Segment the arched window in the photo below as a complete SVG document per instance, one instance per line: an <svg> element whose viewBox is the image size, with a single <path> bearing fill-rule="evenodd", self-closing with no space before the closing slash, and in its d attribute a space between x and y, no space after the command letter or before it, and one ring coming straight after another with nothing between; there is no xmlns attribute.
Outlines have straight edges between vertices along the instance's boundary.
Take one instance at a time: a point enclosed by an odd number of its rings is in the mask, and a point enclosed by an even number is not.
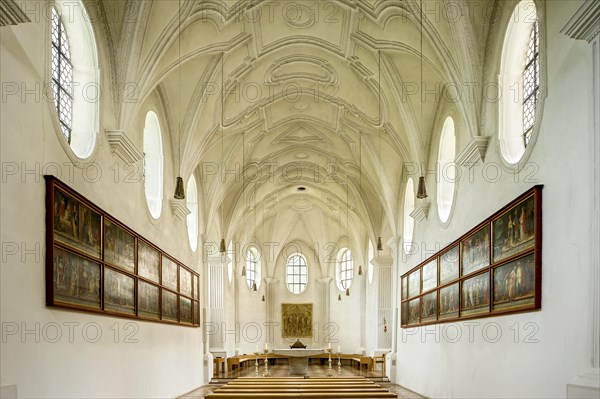
<svg viewBox="0 0 600 399"><path fill-rule="evenodd" d="M506 161L512 164L517 164L522 157L532 137L536 118L540 87L540 54L539 31L536 8L533 0L524 0L517 5L508 24L504 40L501 60L499 82L501 90L501 101L499 101L499 139L501 154Z"/></svg>
<svg viewBox="0 0 600 399"><path fill-rule="evenodd" d="M196 181L194 175L191 175L187 183L186 194L186 206L190 212L187 216L187 220L188 236L191 249L195 252L197 248L198 240L198 197Z"/></svg>
<svg viewBox="0 0 600 399"><path fill-rule="evenodd" d="M368 249L368 278L369 284L371 284L373 280L374 268L371 262L374 258L374 247L372 242L369 238Z"/></svg>
<svg viewBox="0 0 600 399"><path fill-rule="evenodd" d="M258 251L253 247L248 250L246 256L246 279L248 288L253 289L255 283L257 290L260 286L261 265Z"/></svg>
<svg viewBox="0 0 600 399"><path fill-rule="evenodd" d="M342 253L340 258L338 262L336 281L338 287L342 292L351 287L354 275L353 262L352 254L350 250L346 248Z"/></svg>
<svg viewBox="0 0 600 399"><path fill-rule="evenodd" d="M438 157L437 195L438 215L443 224L448 221L454 198L454 191L456 179L455 148L455 126L452 117L447 117L442 128L440 139Z"/></svg>
<svg viewBox="0 0 600 399"><path fill-rule="evenodd" d="M75 155L80 158L86 158L90 156L94 148L99 124L99 103L100 95L98 62L95 38L89 17L81 1L57 0L51 11L51 58L50 62L52 91L59 124L66 141Z"/></svg>
<svg viewBox="0 0 600 399"><path fill-rule="evenodd" d="M144 183L146 199L150 213L154 219L158 219L161 213L162 208L163 186L163 155L161 129L157 115L153 112L149 111L146 116L143 138L144 164Z"/></svg>
<svg viewBox="0 0 600 399"><path fill-rule="evenodd" d="M414 230L414 219L409 215L414 211L415 201L414 184L413 179L409 177L406 185L404 199L404 214L403 218L404 222L403 231L403 249L405 254L408 254L412 243L413 234Z"/></svg>
<svg viewBox="0 0 600 399"><path fill-rule="evenodd" d="M286 283L289 291L295 294L299 294L303 292L306 288L308 277L308 271L307 264L305 259L302 255L298 254L294 254L289 257L287 262L286 273Z"/></svg>

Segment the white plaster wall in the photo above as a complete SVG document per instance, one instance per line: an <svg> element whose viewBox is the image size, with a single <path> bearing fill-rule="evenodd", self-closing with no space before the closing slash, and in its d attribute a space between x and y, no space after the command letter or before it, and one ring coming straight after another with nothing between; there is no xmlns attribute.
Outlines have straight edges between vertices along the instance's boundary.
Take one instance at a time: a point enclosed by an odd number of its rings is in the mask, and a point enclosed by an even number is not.
<svg viewBox="0 0 600 399"><path fill-rule="evenodd" d="M168 202L174 187L173 164L165 162L165 195L161 217L158 221L150 221L144 196L144 188L139 174L135 175L133 182L126 182L124 168L116 177L113 165L117 160L110 151L103 129L116 127L101 122L93 168L74 168L61 143L60 132L55 132L52 102L46 101L41 92L45 78L48 41L43 18L38 22L2 28L0 66L3 83L17 83L20 92L1 101L1 150L3 177L1 185L1 217L2 264L0 271L2 335L0 369L2 384L17 385L19 397L170 397L175 397L202 385L202 345L201 329L160 324L49 308L45 307L45 188L42 174L53 174L154 243L199 272L200 252L193 254L189 248L185 222L172 217ZM166 125L162 122L165 159L170 159L171 147ZM138 147L142 148L142 131L136 124L137 131L127 132ZM17 254L4 250L13 243L19 246ZM26 96L21 91L24 87L33 91ZM14 166L16 174L3 173ZM103 120L109 120L115 116L105 114Z"/></svg>
<svg viewBox="0 0 600 399"><path fill-rule="evenodd" d="M586 43L574 41L558 32L579 3L566 1L546 2L547 24L548 91L540 134L527 166L518 174L501 168L502 176L497 182L492 182L495 168L490 168L486 179L483 165L475 166L473 182L466 176L459 181L454 212L448 228L442 228L436 212L434 187L430 183L428 190L432 204L428 220L416 224L415 240L420 247L420 252L407 258L400 268L401 275L423 260L439 247L443 247L536 183L543 184L543 252L542 307L540 311L411 329L401 329L398 338L398 382L408 388L429 397L565 397L567 384L589 366L591 355L591 336L588 282L591 264L590 253L590 216L592 212L592 182L593 119L591 81L591 49ZM500 164L497 136L492 137L486 155L485 164ZM458 136L459 151L467 140Z"/></svg>
<svg viewBox="0 0 600 399"><path fill-rule="evenodd" d="M329 341L335 351L340 344L342 351L349 353L358 353L362 347L361 340L362 306L365 296L362 279L366 279L366 270L362 277L357 275L358 261L355 261L355 272L350 297L338 290L335 281L335 263L320 268L325 257L321 256L316 261L309 247L300 245L308 263L308 283L305 291L299 294L293 294L287 288L285 282L285 260L279 255L273 261L266 256L262 258L262 276L279 280L274 283L273 294L270 299L266 293L267 283L263 280L256 293L249 290L244 277L239 274L243 263L238 263L235 278L239 295L237 299L239 308L238 316L240 337L238 347L241 353L254 353L257 344L262 351L270 327L274 339L269 339L269 348L286 348L296 340L282 338L281 303L313 303L313 337L300 340L309 347L316 348L326 347ZM322 297L322 283L317 280L326 277L332 278L329 289L330 310L329 325L323 323L327 318L321 305ZM273 328L266 325L268 300L273 301ZM228 313L234 309L230 302L237 300L232 294L227 294L227 303L226 308ZM226 347L231 347L234 335L228 333ZM261 336L257 340L255 332L256 326L261 328ZM226 315L229 330L232 321L230 315ZM263 293L267 298L267 302L261 302ZM342 301L338 301L338 294L341 294ZM243 262L243 257L239 257L239 262ZM282 244L283 249L288 244Z"/></svg>
<svg viewBox="0 0 600 399"><path fill-rule="evenodd" d="M364 278L357 275L357 270L355 269L353 282L350 288L350 296L346 296L344 292L338 290L335 280L331 282L331 315L330 322L334 325L337 330L331 336L333 340L338 340L337 344L332 343L332 348L336 351L339 344L343 353L359 353L362 347L361 342L361 323L363 319L361 316L361 302L364 301L364 291L360 289L361 284L359 279ZM341 301L338 301L338 297L341 293ZM371 311L376 313L375 308Z"/></svg>

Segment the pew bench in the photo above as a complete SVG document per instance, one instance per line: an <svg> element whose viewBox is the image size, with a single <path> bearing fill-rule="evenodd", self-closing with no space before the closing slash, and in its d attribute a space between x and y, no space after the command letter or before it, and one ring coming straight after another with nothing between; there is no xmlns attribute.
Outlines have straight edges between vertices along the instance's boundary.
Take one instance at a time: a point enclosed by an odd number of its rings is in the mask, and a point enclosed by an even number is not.
<svg viewBox="0 0 600 399"><path fill-rule="evenodd" d="M212 393L205 398L227 398L231 399L254 398L335 398L397 398L396 394L392 393L370 380L360 377L351 378L311 378L307 379L299 378L239 378L217 389Z"/></svg>

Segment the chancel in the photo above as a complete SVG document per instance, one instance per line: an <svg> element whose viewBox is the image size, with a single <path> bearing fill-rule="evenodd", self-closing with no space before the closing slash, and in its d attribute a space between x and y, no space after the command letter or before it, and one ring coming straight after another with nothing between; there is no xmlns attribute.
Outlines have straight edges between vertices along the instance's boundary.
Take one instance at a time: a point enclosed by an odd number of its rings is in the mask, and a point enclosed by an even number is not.
<svg viewBox="0 0 600 399"><path fill-rule="evenodd" d="M0 5L0 152L1 156L0 393L1 398L297 398L301 397L596 398L600 397L600 2L596 0L144 0L1 0Z"/></svg>

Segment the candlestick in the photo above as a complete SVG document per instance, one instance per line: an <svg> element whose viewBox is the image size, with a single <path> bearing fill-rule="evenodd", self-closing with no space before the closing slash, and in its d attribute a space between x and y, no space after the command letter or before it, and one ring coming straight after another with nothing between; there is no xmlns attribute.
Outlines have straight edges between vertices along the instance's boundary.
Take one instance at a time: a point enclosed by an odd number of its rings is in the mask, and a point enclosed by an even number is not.
<svg viewBox="0 0 600 399"><path fill-rule="evenodd" d="M331 349L331 344L329 341L328 345L328 349Z"/></svg>
<svg viewBox="0 0 600 399"><path fill-rule="evenodd" d="M342 346L338 345L338 353L341 353L341 347Z"/></svg>

